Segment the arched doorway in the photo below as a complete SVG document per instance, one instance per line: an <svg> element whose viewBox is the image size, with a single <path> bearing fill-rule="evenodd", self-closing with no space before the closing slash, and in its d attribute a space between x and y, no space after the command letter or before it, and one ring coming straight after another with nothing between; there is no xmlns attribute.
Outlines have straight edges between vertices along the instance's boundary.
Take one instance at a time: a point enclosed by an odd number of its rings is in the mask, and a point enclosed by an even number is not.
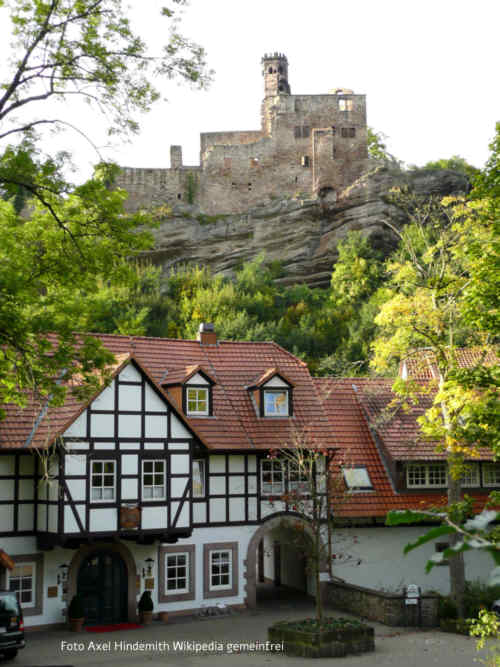
<svg viewBox="0 0 500 667"><path fill-rule="evenodd" d="M106 551L99 551L86 557L80 565L77 580L77 592L81 598L84 610L84 616L88 625L118 623L127 620L127 609L128 587L127 575L125 563L119 554Z"/></svg>
<svg viewBox="0 0 500 667"><path fill-rule="evenodd" d="M113 616L123 616L122 620L135 621L137 617L137 571L135 561L129 549L122 543L103 543L99 544L81 546L71 561L68 574L68 587L67 596L68 604L79 589L80 571L85 572L82 568L89 559L102 556L103 560L107 555L115 559L111 563L104 560L91 566L98 569L93 572L98 582L103 575L99 573L103 567L104 572L112 570L114 579L113 590L120 590L119 601L111 604L111 609L115 609ZM81 585L91 592L93 586L91 578L92 572L86 571ZM108 623L111 621L95 621L86 620L86 623ZM93 612L93 616L95 619L98 614Z"/></svg>
<svg viewBox="0 0 500 667"><path fill-rule="evenodd" d="M304 530L310 532L309 524L295 515L280 514L267 519L256 531L249 542L246 565L246 578L247 606L253 608L270 596L274 599L297 597L304 599L314 594L313 581L306 571L306 561L299 549L293 547L290 541L281 542L279 535L284 524L291 518L294 522L301 521L304 525Z"/></svg>

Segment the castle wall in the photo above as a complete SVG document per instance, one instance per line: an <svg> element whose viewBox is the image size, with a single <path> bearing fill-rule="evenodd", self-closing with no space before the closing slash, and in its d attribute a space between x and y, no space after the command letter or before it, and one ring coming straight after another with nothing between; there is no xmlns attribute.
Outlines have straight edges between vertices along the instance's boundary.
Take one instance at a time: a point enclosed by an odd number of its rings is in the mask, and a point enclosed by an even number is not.
<svg viewBox="0 0 500 667"><path fill-rule="evenodd" d="M200 138L200 167L182 166L182 150L180 146L171 146L171 169L138 169L124 168L116 183L129 191L128 210L151 206L172 205L181 202L195 203L202 212L211 215L238 213L273 200L298 196L321 196L328 192L338 193L350 185L361 175L367 156L366 97L344 89L322 95L291 95L288 80L288 64L285 55L276 53L263 59L265 95L261 112L261 130L201 133Z"/></svg>

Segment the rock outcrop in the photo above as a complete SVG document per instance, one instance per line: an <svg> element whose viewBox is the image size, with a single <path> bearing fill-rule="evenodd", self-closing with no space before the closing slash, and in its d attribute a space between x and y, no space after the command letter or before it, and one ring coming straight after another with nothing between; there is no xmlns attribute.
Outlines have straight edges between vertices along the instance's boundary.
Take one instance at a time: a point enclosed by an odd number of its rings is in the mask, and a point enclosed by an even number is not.
<svg viewBox="0 0 500 667"><path fill-rule="evenodd" d="M403 223L400 210L387 202L387 194L392 187L408 184L417 194L444 196L467 192L469 188L467 177L457 172L442 170L417 170L405 173L391 164L375 163L375 167L366 173L332 202L327 199L293 199L275 200L272 204L253 208L244 214L232 215L206 216L195 208L185 205L175 207L170 215L164 218L155 233L156 241L155 249L147 254L152 261L166 270L186 263L209 266L214 273L232 274L238 266L265 251L267 261L280 260L286 275L280 281L286 284L301 283L323 287L329 284L332 268L338 256L337 245L352 230L359 230L370 239L372 243L388 252L395 244L397 238L385 221L398 225Z"/></svg>

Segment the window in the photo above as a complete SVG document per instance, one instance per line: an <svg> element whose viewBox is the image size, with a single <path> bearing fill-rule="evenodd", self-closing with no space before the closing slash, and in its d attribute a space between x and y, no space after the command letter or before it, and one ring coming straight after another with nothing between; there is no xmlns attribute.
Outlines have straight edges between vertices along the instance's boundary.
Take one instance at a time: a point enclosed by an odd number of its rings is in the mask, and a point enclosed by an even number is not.
<svg viewBox="0 0 500 667"><path fill-rule="evenodd" d="M188 387L186 390L187 408L186 413L189 415L209 415L209 390L206 386L202 388L198 387Z"/></svg>
<svg viewBox="0 0 500 667"><path fill-rule="evenodd" d="M192 479L192 493L193 497L205 497L205 477L206 465L204 460L193 460Z"/></svg>
<svg viewBox="0 0 500 667"><path fill-rule="evenodd" d="M354 138L355 136L355 128L350 127L352 128L341 128L341 134L342 138Z"/></svg>
<svg viewBox="0 0 500 667"><path fill-rule="evenodd" d="M264 416L289 416L289 392L285 389L265 389L263 393L264 407Z"/></svg>
<svg viewBox="0 0 500 667"><path fill-rule="evenodd" d="M433 463L431 464L412 464L408 465L406 470L407 476L407 484L408 488L443 487L447 486L447 472L445 463Z"/></svg>
<svg viewBox="0 0 500 667"><path fill-rule="evenodd" d="M343 475L347 488L351 490L372 490L373 488L367 469L362 466L361 467L345 468L343 470Z"/></svg>
<svg viewBox="0 0 500 667"><path fill-rule="evenodd" d="M165 575L166 593L186 593L189 589L189 553L183 552L184 553L168 554L166 558L166 571Z"/></svg>
<svg viewBox="0 0 500 667"><path fill-rule="evenodd" d="M96 501L109 502L115 500L115 461L107 460L95 460L91 462L91 500Z"/></svg>
<svg viewBox="0 0 500 667"><path fill-rule="evenodd" d="M301 159L301 163L303 167L308 168L310 167L310 157L307 155L303 155Z"/></svg>
<svg viewBox="0 0 500 667"><path fill-rule="evenodd" d="M9 574L9 590L18 594L19 600L23 608L35 607L35 581L36 563L31 562L17 564Z"/></svg>
<svg viewBox="0 0 500 667"><path fill-rule="evenodd" d="M480 485L479 467L477 463L468 463L466 469L461 476L461 483L462 487L479 487Z"/></svg>
<svg viewBox="0 0 500 667"><path fill-rule="evenodd" d="M284 468L283 463L277 460L263 460L261 464L261 495L281 496L284 492Z"/></svg>
<svg viewBox="0 0 500 667"><path fill-rule="evenodd" d="M204 558L204 597L207 598L232 596L238 595L238 546L236 542L219 543L205 544L203 548Z"/></svg>
<svg viewBox="0 0 500 667"><path fill-rule="evenodd" d="M352 111L353 109L353 101L350 99L340 98L339 101L339 110L342 111Z"/></svg>
<svg viewBox="0 0 500 667"><path fill-rule="evenodd" d="M500 463L483 463L483 486L500 486Z"/></svg>
<svg viewBox="0 0 500 667"><path fill-rule="evenodd" d="M194 545L173 546L169 545L160 545L159 552L159 575L158 598L161 603L186 600L193 600L195 597L195 549Z"/></svg>
<svg viewBox="0 0 500 667"><path fill-rule="evenodd" d="M301 493L305 495L310 492L310 488L307 471L291 464L290 463L289 470L289 491L294 492Z"/></svg>
<svg viewBox="0 0 500 667"><path fill-rule="evenodd" d="M296 139L305 138L309 138L310 136L310 127L308 126L296 126L294 129L294 135Z"/></svg>
<svg viewBox="0 0 500 667"><path fill-rule="evenodd" d="M142 494L144 500L166 500L165 460L143 460L142 465L142 473L143 487Z"/></svg>
<svg viewBox="0 0 500 667"><path fill-rule="evenodd" d="M213 590L227 589L232 587L232 565L231 550L223 550L219 551L210 551L210 589Z"/></svg>

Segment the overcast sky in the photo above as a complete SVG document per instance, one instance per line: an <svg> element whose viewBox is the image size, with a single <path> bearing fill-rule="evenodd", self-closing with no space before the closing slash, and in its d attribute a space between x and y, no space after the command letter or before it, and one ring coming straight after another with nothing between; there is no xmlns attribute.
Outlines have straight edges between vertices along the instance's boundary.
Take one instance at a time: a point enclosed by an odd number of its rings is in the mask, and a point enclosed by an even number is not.
<svg viewBox="0 0 500 667"><path fill-rule="evenodd" d="M495 122L500 119L499 48L500 3L494 0L419 0L350 0L341 4L330 0L192 0L182 23L183 32L206 47L210 67L215 70L215 79L209 91L193 91L170 82L161 84L162 94L169 99L158 103L153 110L141 119L141 133L132 143L115 147L106 154L125 166L169 167L169 146L176 143L183 146L185 164L199 164L199 133L205 131L259 129L263 87L260 59L265 52L285 52L289 62L289 78L292 94L321 94L335 87L346 87L367 95L368 125L387 135L389 151L407 163L416 164L457 154L480 167L488 156L488 143L493 138ZM156 19L161 0L133 0L132 17L152 47L161 43L164 23ZM96 158L79 139L76 160L84 170Z"/></svg>

